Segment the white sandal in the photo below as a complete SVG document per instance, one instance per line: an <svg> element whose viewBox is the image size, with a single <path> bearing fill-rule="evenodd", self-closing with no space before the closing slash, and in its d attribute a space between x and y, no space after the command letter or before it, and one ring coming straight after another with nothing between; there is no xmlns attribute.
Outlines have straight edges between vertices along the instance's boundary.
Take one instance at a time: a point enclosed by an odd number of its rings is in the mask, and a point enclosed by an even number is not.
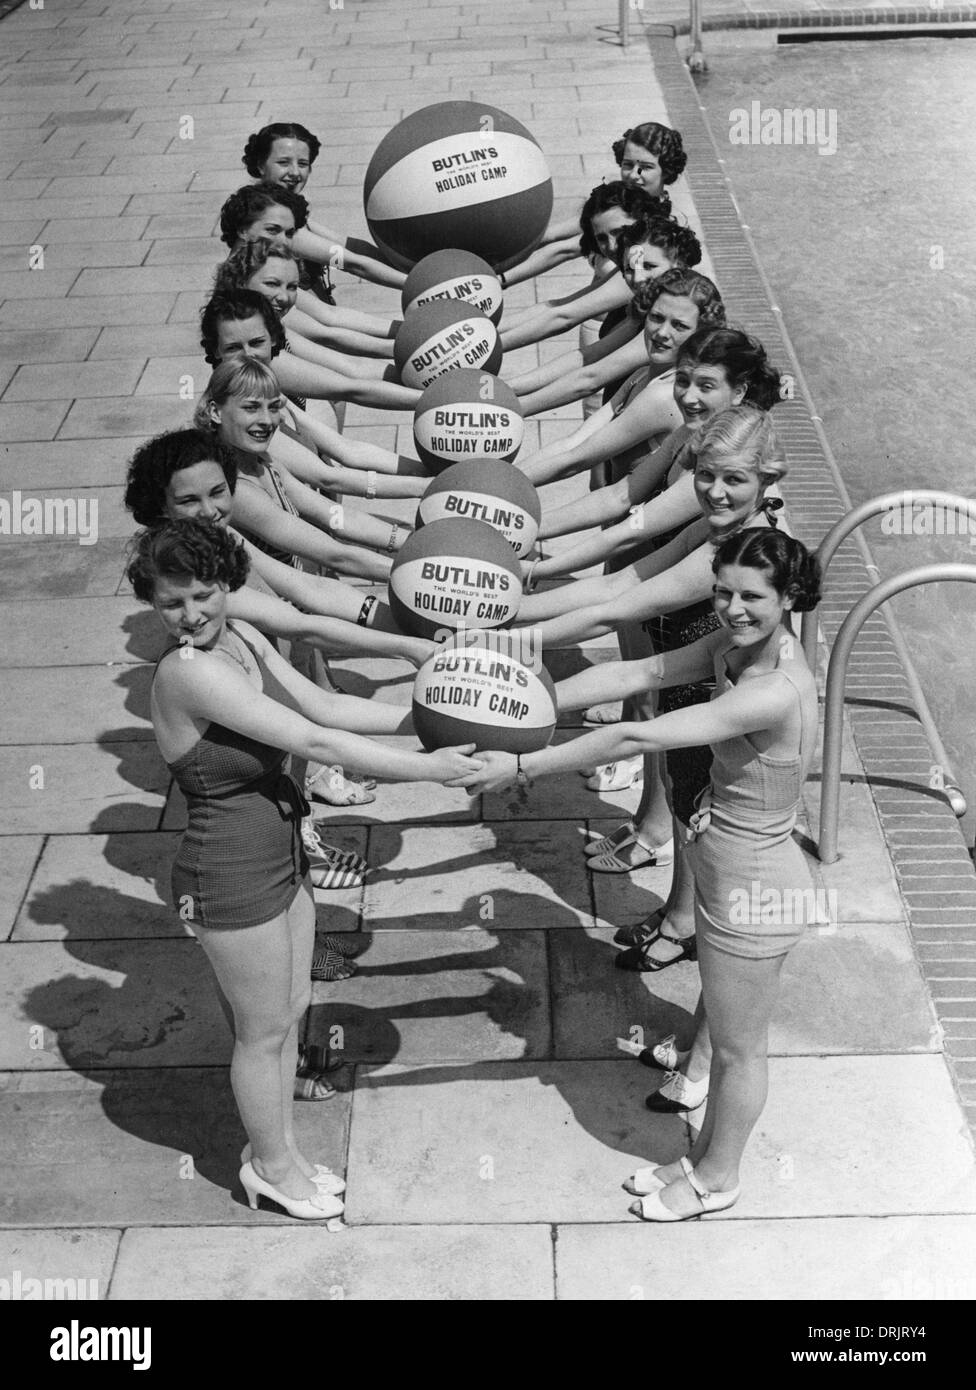
<svg viewBox="0 0 976 1390"><path fill-rule="evenodd" d="M643 756L614 762L597 767L595 771L586 781L586 787L597 792L608 792L625 790L643 781Z"/></svg>
<svg viewBox="0 0 976 1390"><path fill-rule="evenodd" d="M633 820L621 824L616 830L584 845L584 854L588 857L611 852L628 844L633 843L637 836L637 828Z"/></svg>
<svg viewBox="0 0 976 1390"><path fill-rule="evenodd" d="M661 1194L665 1187L658 1188L631 1205L629 1211L643 1220L658 1222L675 1222L696 1218L706 1213L722 1211L732 1207L740 1197L740 1187L722 1192L712 1192L705 1188L698 1177L689 1159L685 1157L679 1160L685 1178L695 1193L701 1206L701 1211L681 1215L673 1211L663 1203Z"/></svg>
<svg viewBox="0 0 976 1390"><path fill-rule="evenodd" d="M673 863L674 853L673 838L658 847L649 848L640 842L635 832L634 836L623 841L614 849L586 857L586 868L592 872L624 874L646 867L663 866Z"/></svg>

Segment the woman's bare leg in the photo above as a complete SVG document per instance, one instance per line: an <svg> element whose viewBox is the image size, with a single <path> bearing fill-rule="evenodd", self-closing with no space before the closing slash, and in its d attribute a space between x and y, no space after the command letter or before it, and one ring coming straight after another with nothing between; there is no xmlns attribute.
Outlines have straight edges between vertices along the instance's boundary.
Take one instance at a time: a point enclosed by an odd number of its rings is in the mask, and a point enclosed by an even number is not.
<svg viewBox="0 0 976 1390"><path fill-rule="evenodd" d="M765 1106L768 1086L768 1032L770 1019L778 997L780 976L785 955L759 960L728 955L700 940L699 953L704 1002L713 1049L706 1123L691 1153L696 1172L705 1189L721 1193L737 1187L744 1148ZM702 1209L686 1178L676 1176L660 1198L675 1213L693 1215ZM660 1176L671 1176L671 1165Z"/></svg>
<svg viewBox="0 0 976 1390"><path fill-rule="evenodd" d="M241 1118L251 1143L254 1166L259 1175L286 1195L297 1199L315 1195L317 1189L297 1166L290 1153L283 1121L283 1051L288 1037L297 1024L293 999L293 941L287 913L283 913L256 927L222 930L196 927L197 935L214 971L222 993L232 1010L234 1022L234 1047L230 1070L231 1082ZM289 1098L293 1084L294 1056L287 1085Z"/></svg>
<svg viewBox="0 0 976 1390"><path fill-rule="evenodd" d="M285 1041L281 1059L281 1091L283 1107L283 1127L287 1145L296 1164L306 1177L311 1177L315 1166L302 1154L294 1133L294 1087L300 1031L311 1002L311 988L310 977L315 935L315 902L307 880L288 910L287 917L292 940L292 983L291 1006L294 1011L295 1021Z"/></svg>

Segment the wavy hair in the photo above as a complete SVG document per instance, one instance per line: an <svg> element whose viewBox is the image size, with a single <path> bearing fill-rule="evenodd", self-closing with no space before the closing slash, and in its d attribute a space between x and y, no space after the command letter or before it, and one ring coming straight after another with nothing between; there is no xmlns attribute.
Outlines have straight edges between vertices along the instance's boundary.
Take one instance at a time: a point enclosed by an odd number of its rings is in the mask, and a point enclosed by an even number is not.
<svg viewBox="0 0 976 1390"><path fill-rule="evenodd" d="M245 185L230 195L221 207L219 221L221 238L228 247L233 248L245 230L270 206L283 206L290 210L294 218L296 230L304 227L308 219L308 203L303 197L279 185L259 183Z"/></svg>
<svg viewBox="0 0 976 1390"><path fill-rule="evenodd" d="M278 139L293 139L306 144L309 150L309 163L312 167L321 149L321 141L301 124L285 122L268 124L249 136L244 148L242 161L249 175L256 179L262 179L262 167L270 156L274 142Z"/></svg>
<svg viewBox="0 0 976 1390"><path fill-rule="evenodd" d="M622 137L613 143L612 148L616 164L620 165L624 156L625 145L629 142L644 148L658 159L664 185L672 184L680 175L688 163L680 132L656 122L646 122L625 131Z"/></svg>
<svg viewBox="0 0 976 1390"><path fill-rule="evenodd" d="M134 541L126 573L138 601L153 603L157 580L162 577L179 581L198 580L208 584L219 583L233 593L246 582L249 561L243 544L223 529L195 518L168 522L138 534Z"/></svg>

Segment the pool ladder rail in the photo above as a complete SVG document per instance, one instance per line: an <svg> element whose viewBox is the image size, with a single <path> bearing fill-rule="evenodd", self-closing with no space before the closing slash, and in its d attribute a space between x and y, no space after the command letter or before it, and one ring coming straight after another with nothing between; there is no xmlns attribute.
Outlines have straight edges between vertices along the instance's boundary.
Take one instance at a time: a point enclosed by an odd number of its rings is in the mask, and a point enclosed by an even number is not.
<svg viewBox="0 0 976 1390"><path fill-rule="evenodd" d="M866 620L893 596L915 586L942 581L976 582L976 564L943 563L920 566L883 581L874 563L865 564L875 583L852 608L840 627L829 656L826 685L819 845L820 861L830 864L837 860L844 697L848 667L855 641ZM816 552L824 576L835 553L846 538L872 517L895 509L910 510L918 503L968 516L976 527L976 501L938 490L907 490L877 496L848 511L827 533ZM903 637L895 621L885 613L885 622L902 663L920 722L932 748L942 778L940 789L957 817L965 815L968 805L950 764ZM801 641L810 669L816 673L818 649L818 622L815 608L802 615Z"/></svg>

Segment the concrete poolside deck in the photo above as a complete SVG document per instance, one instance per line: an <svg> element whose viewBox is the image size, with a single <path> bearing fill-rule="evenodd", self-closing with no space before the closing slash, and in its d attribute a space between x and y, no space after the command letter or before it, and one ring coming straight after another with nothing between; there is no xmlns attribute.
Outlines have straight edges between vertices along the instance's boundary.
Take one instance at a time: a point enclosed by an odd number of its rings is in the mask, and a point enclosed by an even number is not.
<svg viewBox="0 0 976 1390"><path fill-rule="evenodd" d="M924 785L914 724L886 708L884 730L855 721L844 750L843 858L814 872L838 905L836 927L812 932L790 959L773 1032L770 1103L750 1147L740 1205L704 1222L650 1229L633 1221L619 1183L639 1163L683 1152L688 1126L642 1107L654 1080L619 1044L681 1028L694 1005L698 972L689 964L641 978L612 970L613 929L646 914L667 892L667 869L616 879L584 872L582 826L612 828L637 796L597 798L571 776L534 791L527 805L424 786L385 786L369 807L331 814L328 838L364 851L374 866L363 891L319 894L321 926L360 934L365 948L353 981L315 988L310 1037L341 1036L347 1060L335 1101L298 1107L309 1148L348 1177L347 1230L333 1234L244 1206L235 1173L242 1135L227 1081L228 1040L196 946L167 905L168 870L182 815L145 714L158 626L125 590L121 554L132 527L120 503L125 461L141 438L188 418L180 378L205 383L194 320L221 247L213 233L219 201L240 182L243 138L266 121L297 116L325 137L309 193L341 226L362 229L361 180L373 146L401 115L431 100L484 95L525 121L548 152L563 209L610 169L607 144L639 115L686 131L692 164L674 200L704 232L715 277L761 337L781 330L725 218L726 189L663 39L619 50L600 28L616 19L608 0L507 0L503 7L432 3L188 0L49 0L4 18L0 99L5 259L0 271L0 493L97 498L99 542L0 537L2 701L0 1139L4 1160L0 1276L94 1278L106 1298L598 1299L971 1297L976 1289L976 1170L965 1108L976 1102L971 947L976 938L976 878L948 810ZM836 509L802 399L785 408L793 468L785 492L800 535L818 540ZM344 662L349 688L408 703L412 672L393 663ZM880 681L901 695L881 633L872 629L851 684L869 706ZM356 435L409 450L409 418L349 408ZM828 638L864 576L846 550L823 618ZM341 303L396 311L397 296L344 279ZM513 307L578 286L579 270L511 293ZM525 450L568 429L575 406L531 423ZM815 834L819 780L811 777L802 834ZM508 371L537 361L535 349L509 355ZM44 246L44 269L28 270L28 247Z"/></svg>

